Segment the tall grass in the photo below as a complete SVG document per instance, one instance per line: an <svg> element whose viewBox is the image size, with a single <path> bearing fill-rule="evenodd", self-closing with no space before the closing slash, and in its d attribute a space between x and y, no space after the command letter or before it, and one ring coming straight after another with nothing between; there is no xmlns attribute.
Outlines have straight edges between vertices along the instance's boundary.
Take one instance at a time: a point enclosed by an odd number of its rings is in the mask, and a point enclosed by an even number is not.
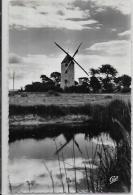
<svg viewBox="0 0 133 195"><path fill-rule="evenodd" d="M60 178L63 191L64 194L65 190L63 180L62 174L61 167L60 159L59 152L57 152L58 163L59 167ZM56 140L54 140L56 148L56 152L58 150Z"/></svg>
<svg viewBox="0 0 133 195"><path fill-rule="evenodd" d="M67 185L68 191L69 194L70 192L70 187L68 178L67 174L67 170L66 169L64 155L62 150L62 159L65 173L65 177Z"/></svg>
<svg viewBox="0 0 133 195"><path fill-rule="evenodd" d="M131 147L129 147L129 143L127 143L124 141L123 141L119 144L118 144L113 152L113 155L111 155L111 151L104 146L104 144L102 144L103 152L103 157L100 152L98 154L100 161L99 169L98 170L97 175L97 179L99 183L100 181L100 192L128 192L130 191L131 181L131 158L130 154L131 150ZM118 177L118 180L113 182L114 183L110 183L110 180L112 176Z"/></svg>
<svg viewBox="0 0 133 195"><path fill-rule="evenodd" d="M55 193L55 188L54 181L52 173L52 171L50 171L48 167L45 162L46 161L43 162L46 169L48 173L51 180L52 185L53 193Z"/></svg>
<svg viewBox="0 0 133 195"><path fill-rule="evenodd" d="M8 177L9 189L11 193L13 193L13 189L12 186L9 175Z"/></svg>

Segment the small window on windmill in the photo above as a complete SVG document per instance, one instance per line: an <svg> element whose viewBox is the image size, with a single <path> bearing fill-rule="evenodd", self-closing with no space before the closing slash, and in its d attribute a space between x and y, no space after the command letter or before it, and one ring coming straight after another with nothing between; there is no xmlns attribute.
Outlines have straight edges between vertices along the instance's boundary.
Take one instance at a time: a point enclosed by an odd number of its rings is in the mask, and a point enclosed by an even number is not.
<svg viewBox="0 0 133 195"><path fill-rule="evenodd" d="M66 69L65 73L66 75L68 71Z"/></svg>
<svg viewBox="0 0 133 195"><path fill-rule="evenodd" d="M65 85L67 85L68 81L66 79L65 81Z"/></svg>
<svg viewBox="0 0 133 195"><path fill-rule="evenodd" d="M66 67L69 65L66 63L65 66Z"/></svg>

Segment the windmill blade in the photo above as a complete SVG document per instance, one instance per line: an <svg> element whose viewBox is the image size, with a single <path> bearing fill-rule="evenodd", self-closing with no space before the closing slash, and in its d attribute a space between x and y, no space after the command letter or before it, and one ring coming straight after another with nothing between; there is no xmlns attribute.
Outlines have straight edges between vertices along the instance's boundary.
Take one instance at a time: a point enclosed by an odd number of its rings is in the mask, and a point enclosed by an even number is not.
<svg viewBox="0 0 133 195"><path fill-rule="evenodd" d="M79 145L75 139L74 140L75 144L77 147L80 153L82 154L82 152L79 146Z"/></svg>
<svg viewBox="0 0 133 195"><path fill-rule="evenodd" d="M68 52L65 51L60 45L55 42L54 42L56 46L60 48L63 52L70 56L68 53Z"/></svg>
<svg viewBox="0 0 133 195"><path fill-rule="evenodd" d="M79 49L82 44L82 42L81 42L78 47L74 54L73 53L73 58L74 58L76 54L77 54Z"/></svg>
<svg viewBox="0 0 133 195"><path fill-rule="evenodd" d="M89 75L79 63L74 59L72 60L84 71L87 75L88 77Z"/></svg>
<svg viewBox="0 0 133 195"><path fill-rule="evenodd" d="M57 154L70 142L70 141L66 142L54 153Z"/></svg>
<svg viewBox="0 0 133 195"><path fill-rule="evenodd" d="M65 73L68 69L70 65L73 60L69 60L71 61L69 62L65 71Z"/></svg>

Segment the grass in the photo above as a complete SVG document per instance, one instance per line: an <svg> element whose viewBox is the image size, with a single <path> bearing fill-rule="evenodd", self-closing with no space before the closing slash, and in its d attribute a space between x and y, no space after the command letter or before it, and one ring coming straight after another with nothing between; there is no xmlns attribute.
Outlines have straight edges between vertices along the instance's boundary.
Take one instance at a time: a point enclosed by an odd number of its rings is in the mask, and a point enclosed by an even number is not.
<svg viewBox="0 0 133 195"><path fill-rule="evenodd" d="M28 106L35 106L39 105L44 106L52 105L61 106L80 106L85 104L92 103L105 104L105 102L109 102L117 98L118 99L122 99L125 101L131 100L130 99L130 94L90 94L78 94L73 93L67 94L63 93L59 93L55 95L54 94L50 92L44 93L29 93L31 92L24 94L15 94L14 96L10 96L9 99L9 105ZM22 97L23 96L25 97Z"/></svg>

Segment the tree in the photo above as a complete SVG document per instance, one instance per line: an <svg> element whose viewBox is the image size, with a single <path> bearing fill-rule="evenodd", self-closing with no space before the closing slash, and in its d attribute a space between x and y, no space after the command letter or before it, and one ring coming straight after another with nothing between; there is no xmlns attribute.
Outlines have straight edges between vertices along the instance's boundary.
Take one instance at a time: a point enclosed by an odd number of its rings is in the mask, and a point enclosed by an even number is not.
<svg viewBox="0 0 133 195"><path fill-rule="evenodd" d="M90 69L90 73L92 76L96 76L94 75L99 74L99 70L97 69L92 68Z"/></svg>
<svg viewBox="0 0 133 195"><path fill-rule="evenodd" d="M102 80L102 83L103 91L108 92L113 92L114 88L114 84L113 81L117 74L117 70L112 66L109 64L104 64L106 65L102 65L99 69L99 72L105 75L105 78L102 78L101 82Z"/></svg>
<svg viewBox="0 0 133 195"><path fill-rule="evenodd" d="M90 78L90 86L92 89L94 93L99 91L100 88L101 90L101 86L100 82L97 77L93 76Z"/></svg>
<svg viewBox="0 0 133 195"><path fill-rule="evenodd" d="M60 83L61 79L61 73L57 72L52 72L50 76L50 79L51 77L54 81L56 85Z"/></svg>
<svg viewBox="0 0 133 195"><path fill-rule="evenodd" d="M131 84L131 77L127 75L122 75L120 78L121 83L123 87L128 87L129 88Z"/></svg>
<svg viewBox="0 0 133 195"><path fill-rule="evenodd" d="M99 74L99 69L90 68L92 69L90 69L90 73L92 76L90 78L90 86L92 89L94 93L98 91L100 91L98 90L102 87L101 86L99 79L94 75Z"/></svg>
<svg viewBox="0 0 133 195"><path fill-rule="evenodd" d="M109 78L103 78L102 81L102 87L104 92L110 93L114 91L114 85L111 78L107 77Z"/></svg>
<svg viewBox="0 0 133 195"><path fill-rule="evenodd" d="M115 78L114 81L118 89L121 90L128 91L126 92L130 91L131 79L131 77L127 75L122 75L122 76Z"/></svg>
<svg viewBox="0 0 133 195"><path fill-rule="evenodd" d="M88 77L80 77L79 80L79 84L82 85L84 84L82 83L88 83L89 81Z"/></svg>
<svg viewBox="0 0 133 195"><path fill-rule="evenodd" d="M40 77L42 80L42 82L43 84L52 83L53 81L45 75L41 75Z"/></svg>
<svg viewBox="0 0 133 195"><path fill-rule="evenodd" d="M105 75L107 79L108 78L110 77L113 78L117 75L117 71L114 67L109 64L104 64L106 65L101 65L103 66L99 68L99 72Z"/></svg>
<svg viewBox="0 0 133 195"><path fill-rule="evenodd" d="M78 87L78 82L76 81L74 81L76 87L77 85Z"/></svg>

